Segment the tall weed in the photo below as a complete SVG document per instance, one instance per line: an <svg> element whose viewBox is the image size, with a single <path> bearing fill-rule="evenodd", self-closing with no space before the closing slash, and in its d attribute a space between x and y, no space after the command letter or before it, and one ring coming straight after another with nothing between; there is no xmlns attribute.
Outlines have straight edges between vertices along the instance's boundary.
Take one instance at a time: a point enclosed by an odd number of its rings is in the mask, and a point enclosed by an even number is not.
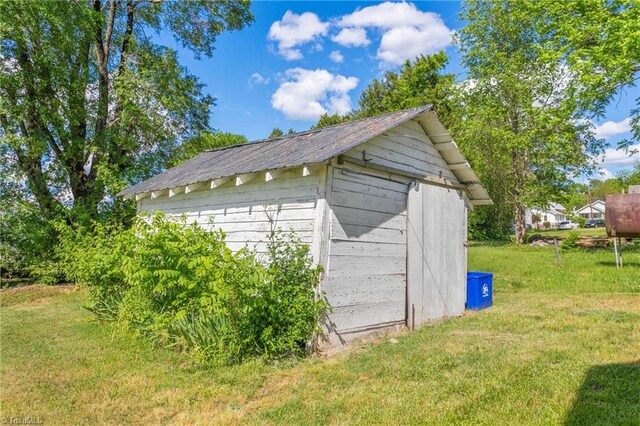
<svg viewBox="0 0 640 426"><path fill-rule="evenodd" d="M164 345L190 351L201 360L219 363L231 363L254 357L269 359L303 355L314 334L319 331L318 321L327 305L317 292L320 269L313 265L308 246L303 244L291 233L274 230L268 236L268 256L260 260L248 248L233 253L225 243L225 234L219 230L209 231L195 223L188 224L185 219L157 214L138 218L132 228L127 230L97 226L95 234L61 229L60 257L66 260L65 273L76 282L86 285L90 288L91 304L88 308L100 319L114 321L128 329L134 330Z"/></svg>

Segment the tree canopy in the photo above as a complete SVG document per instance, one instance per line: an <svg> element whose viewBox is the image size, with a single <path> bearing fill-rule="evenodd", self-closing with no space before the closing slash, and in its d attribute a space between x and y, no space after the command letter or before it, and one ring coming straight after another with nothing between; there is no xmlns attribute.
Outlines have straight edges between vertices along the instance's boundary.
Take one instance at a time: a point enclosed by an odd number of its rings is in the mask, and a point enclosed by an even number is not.
<svg viewBox="0 0 640 426"><path fill-rule="evenodd" d="M267 139L272 139L284 136L285 134L283 130L277 127L272 129L271 133L268 135ZM291 127L287 132L286 134L291 134L295 133L295 132Z"/></svg>
<svg viewBox="0 0 640 426"><path fill-rule="evenodd" d="M444 51L433 55L421 55L412 60L407 60L398 71L387 71L381 79L374 79L365 87L360 96L357 109L346 115L332 114L323 114L318 121L312 128L324 127L358 119L425 105L432 104L437 111L441 119L446 122L450 116L451 104L450 97L455 80L455 75L443 73L448 60Z"/></svg>
<svg viewBox="0 0 640 426"><path fill-rule="evenodd" d="M33 275L49 261L57 233L53 223L61 221L74 226L90 226L96 219L128 223L135 213L134 203L114 196L122 189L160 172L169 165L193 155L195 149L216 146L230 139L224 134L209 135L209 114L215 100L203 91L204 85L179 63L176 51L157 43L156 33L168 34L197 57L211 57L218 34L240 29L252 22L249 0L234 1L90 0L41 2L0 0L0 181L1 270L30 270Z"/></svg>
<svg viewBox="0 0 640 426"><path fill-rule="evenodd" d="M469 77L461 93L461 121L453 129L465 149L481 170L484 180L490 187L494 201L512 205L517 241L522 242L524 234L524 207L543 204L548 200L556 198L571 182L571 177L592 171L596 166L594 155L601 153L605 142L595 138L591 120L604 115L607 106L620 91L634 85L640 70L640 12L636 0L581 0L569 2L547 2L495 0L487 1L467 0L460 16L470 23L457 33L457 40ZM638 108L633 119L636 139L638 135ZM631 145L629 139L621 144L622 149Z"/></svg>
<svg viewBox="0 0 640 426"><path fill-rule="evenodd" d="M244 136L231 133L218 131L214 132L205 131L183 142L174 150L173 154L167 163L167 167L173 167L207 150L216 149L234 145L245 144L249 140Z"/></svg>
<svg viewBox="0 0 640 426"><path fill-rule="evenodd" d="M217 35L225 31L240 29L252 21L248 1L191 1L187 2L130 0L47 2L16 2L2 0L0 5L0 139L2 143L3 173L24 180L25 192L34 200L44 216L50 218L61 216L96 218L101 206L127 185L153 175L164 167L173 150L181 141L192 137L209 128L209 110L215 99L203 93L203 85L178 62L176 52L155 42L152 34L161 30L169 32L176 41L199 57L212 55Z"/></svg>
<svg viewBox="0 0 640 426"><path fill-rule="evenodd" d="M408 60L400 67L399 72L387 71L381 80L375 79L367 85L360 96L358 109L354 114L357 118L373 116L389 112L421 106L432 103L445 123L449 108L448 101L456 77L452 74L445 74L444 69L449 60L444 51L433 55L421 55L412 60Z"/></svg>
<svg viewBox="0 0 640 426"><path fill-rule="evenodd" d="M520 10L528 16L537 17L535 31L545 56L552 60L564 64L579 83L574 89L582 110L595 117L604 117L605 110L623 91L636 87L636 83L640 77L640 5L638 0L577 0L566 2L512 2L512 8ZM621 142L620 148L628 148L632 143L640 141L640 93L636 92L635 107L632 111L631 120L633 137Z"/></svg>

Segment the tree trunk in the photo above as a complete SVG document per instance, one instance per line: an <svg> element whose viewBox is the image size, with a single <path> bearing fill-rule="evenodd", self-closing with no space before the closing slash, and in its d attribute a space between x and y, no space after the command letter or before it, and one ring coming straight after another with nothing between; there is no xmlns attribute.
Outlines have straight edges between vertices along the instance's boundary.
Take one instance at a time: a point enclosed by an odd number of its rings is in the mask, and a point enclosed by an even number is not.
<svg viewBox="0 0 640 426"><path fill-rule="evenodd" d="M17 153L19 168L25 173L30 191L34 196L43 214L48 219L56 218L58 214L64 210L59 201L54 198L49 189L46 178L43 172L40 159L25 158L18 150L13 150Z"/></svg>
<svg viewBox="0 0 640 426"><path fill-rule="evenodd" d="M526 229L525 206L523 202L526 192L526 181L528 173L528 155L517 149L512 149L512 165L514 174L513 193L514 223L515 239L516 244L523 244L524 242Z"/></svg>
<svg viewBox="0 0 640 426"><path fill-rule="evenodd" d="M523 244L525 239L526 228L525 207L518 201L514 201L514 217L515 239L516 244Z"/></svg>

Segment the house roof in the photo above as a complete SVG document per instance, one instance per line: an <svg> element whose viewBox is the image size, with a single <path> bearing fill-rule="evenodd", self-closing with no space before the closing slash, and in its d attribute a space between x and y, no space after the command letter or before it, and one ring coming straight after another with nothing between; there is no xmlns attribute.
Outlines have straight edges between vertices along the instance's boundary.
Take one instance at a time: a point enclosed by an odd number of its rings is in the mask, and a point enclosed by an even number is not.
<svg viewBox="0 0 640 426"><path fill-rule="evenodd" d="M576 214L586 213L590 213L592 208L595 212L604 213L605 211L605 204L602 200L598 200L594 202L586 205L581 208L576 210L575 213Z"/></svg>
<svg viewBox="0 0 640 426"><path fill-rule="evenodd" d="M448 164L457 166L451 170L463 184L469 184L467 191L472 204L491 204L490 197L444 127L436 117L431 104L420 107L362 119L332 126L309 130L272 139L263 139L244 144L206 151L156 176L122 191L118 195L127 196L174 188L242 174L294 167L324 162L345 152L411 119L421 119L430 130L430 137ZM450 145L441 149L437 146Z"/></svg>
<svg viewBox="0 0 640 426"><path fill-rule="evenodd" d="M539 207L535 207L529 210L537 212L536 214L551 214L555 215L558 214L563 215L567 213L565 207L558 203L552 202L548 202L546 208Z"/></svg>
<svg viewBox="0 0 640 426"><path fill-rule="evenodd" d="M566 208L562 205L558 203L553 202L549 202L548 205L549 205L549 209L556 212L561 214L564 212L566 212Z"/></svg>

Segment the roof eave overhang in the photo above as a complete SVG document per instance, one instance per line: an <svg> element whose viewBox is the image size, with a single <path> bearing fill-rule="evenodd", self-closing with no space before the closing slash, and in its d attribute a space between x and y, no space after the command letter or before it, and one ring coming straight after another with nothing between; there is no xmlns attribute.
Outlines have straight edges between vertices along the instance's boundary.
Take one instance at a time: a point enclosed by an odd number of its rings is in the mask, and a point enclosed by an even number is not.
<svg viewBox="0 0 640 426"><path fill-rule="evenodd" d="M330 155L324 158L317 158L314 162L309 164L320 164L329 161L344 152L367 141L389 129L397 126L416 117L417 115L434 110L432 104L430 104L420 107L414 108L410 110L400 111L389 114L401 113L403 112L408 113L406 117L395 122L393 126L384 127L380 127L377 132L351 146L345 146L343 151L336 154ZM117 196L128 198L141 194L145 194L151 191L168 191L170 188L166 186L149 188L144 186L147 181L137 184L118 193ZM179 185L192 185L205 183L216 178L226 178L236 176L231 174L221 176L209 176L205 179L200 180L189 183L183 182ZM272 169L263 168L254 170L244 170L240 173L252 173L265 172ZM286 168L297 167L303 166L305 163L287 165ZM267 140L261 140L253 142L264 142ZM293 137L295 135L286 135Z"/></svg>
<svg viewBox="0 0 640 426"><path fill-rule="evenodd" d="M462 153L452 136L439 119L434 110L430 110L418 114L413 120L419 124L429 139L441 155L451 171L456 176L460 183L466 186L466 191L470 202L473 206L488 205L492 205L493 203L486 189L481 183L479 179Z"/></svg>

